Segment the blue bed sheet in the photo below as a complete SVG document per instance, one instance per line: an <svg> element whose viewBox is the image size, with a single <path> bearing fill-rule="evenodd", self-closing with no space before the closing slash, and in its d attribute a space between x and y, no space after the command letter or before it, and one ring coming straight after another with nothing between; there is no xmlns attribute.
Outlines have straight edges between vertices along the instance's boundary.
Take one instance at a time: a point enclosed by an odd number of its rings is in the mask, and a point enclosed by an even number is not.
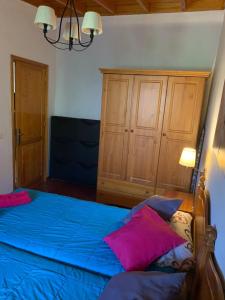
<svg viewBox="0 0 225 300"><path fill-rule="evenodd" d="M120 227L123 219L128 213L127 209L120 208L76 199L59 195L29 190L30 195L34 201L26 205L10 208L0 210L0 242L10 245L19 249L23 250L77 267L108 276L112 276L121 272L124 270L120 263L109 247L103 240L104 236Z"/></svg>
<svg viewBox="0 0 225 300"><path fill-rule="evenodd" d="M73 267L25 252L6 245L0 244L0 299L3 300L81 300L98 300L105 286L109 280L109 278Z"/></svg>

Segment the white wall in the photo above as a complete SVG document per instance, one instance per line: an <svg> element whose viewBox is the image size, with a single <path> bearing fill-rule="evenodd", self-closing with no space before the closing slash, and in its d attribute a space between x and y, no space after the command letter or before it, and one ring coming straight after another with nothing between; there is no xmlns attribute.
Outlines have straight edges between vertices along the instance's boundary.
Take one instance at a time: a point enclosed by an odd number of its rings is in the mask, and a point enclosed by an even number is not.
<svg viewBox="0 0 225 300"><path fill-rule="evenodd" d="M220 44L218 49L218 53L215 65L211 91L210 94L210 104L207 119L206 135L205 140L203 151L201 164L201 168L206 167L207 187L208 191L209 189L211 200L211 223L216 225L218 232L218 238L216 244L216 257L224 275L225 275L225 250L224 252L225 241L225 170L223 173L220 169L217 163L215 152L213 148L213 144L219 109L221 100L222 92L223 87L225 78L225 21L223 27L221 34Z"/></svg>
<svg viewBox="0 0 225 300"><path fill-rule="evenodd" d="M36 10L35 8L19 0L0 0L0 74L0 193L10 192L13 186L12 171L12 136L11 117L10 70L10 56L11 54L48 64L50 66L49 73L49 114L51 115L53 111L55 77L55 50L45 42L39 30L34 27L33 22Z"/></svg>
<svg viewBox="0 0 225 300"><path fill-rule="evenodd" d="M68 53L57 51L56 58L56 96L54 113L58 115L99 119L100 115L101 95L101 76L98 70L99 67L110 67L163 68L192 69L210 69L213 63L218 45L219 39L219 35L222 24L223 12L221 11L209 12L182 13L126 16L117 16L103 18L104 34L96 38L93 45L85 52L79 53Z"/></svg>

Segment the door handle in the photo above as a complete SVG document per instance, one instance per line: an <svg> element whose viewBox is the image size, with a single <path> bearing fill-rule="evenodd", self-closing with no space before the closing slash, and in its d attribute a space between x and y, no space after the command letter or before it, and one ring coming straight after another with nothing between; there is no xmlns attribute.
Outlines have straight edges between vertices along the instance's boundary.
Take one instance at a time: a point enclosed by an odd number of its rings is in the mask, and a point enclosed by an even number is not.
<svg viewBox="0 0 225 300"><path fill-rule="evenodd" d="M20 129L18 127L16 130L16 145L20 145L21 141L21 136L24 134L22 134Z"/></svg>

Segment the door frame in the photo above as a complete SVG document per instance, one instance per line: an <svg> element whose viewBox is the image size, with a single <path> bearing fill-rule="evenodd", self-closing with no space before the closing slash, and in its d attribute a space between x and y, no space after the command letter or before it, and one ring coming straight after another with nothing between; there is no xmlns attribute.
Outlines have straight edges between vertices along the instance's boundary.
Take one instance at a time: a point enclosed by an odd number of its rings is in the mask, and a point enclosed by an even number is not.
<svg viewBox="0 0 225 300"><path fill-rule="evenodd" d="M45 64L28 59L20 57L13 55L11 55L10 69L11 73L11 114L12 136L12 144L13 174L13 187L15 190L16 186L15 161L16 155L15 131L15 110L14 112L15 104L14 87L15 83L14 72L14 63L17 61L24 62L30 64L39 66L45 69L45 120L44 147L44 169L43 180L45 181L48 175L47 176L48 172L47 170L48 166L48 154L49 150L48 135L49 130L48 117L48 91L49 87L48 83L49 79L49 66Z"/></svg>

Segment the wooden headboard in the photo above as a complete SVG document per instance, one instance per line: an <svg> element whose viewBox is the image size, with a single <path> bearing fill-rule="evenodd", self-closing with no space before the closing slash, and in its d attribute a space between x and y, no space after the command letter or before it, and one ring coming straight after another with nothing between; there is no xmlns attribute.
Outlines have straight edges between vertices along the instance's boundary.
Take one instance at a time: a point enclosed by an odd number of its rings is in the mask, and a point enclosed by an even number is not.
<svg viewBox="0 0 225 300"><path fill-rule="evenodd" d="M209 198L209 194L206 190L205 185L205 178L204 173L201 173L200 180L196 193L194 207L194 239L196 262L196 266L195 271L191 288L191 294L190 299L195 300L225 300L224 291L224 283L221 275L216 264L214 256L214 247L217 235L216 228L210 225L209 226L210 205Z"/></svg>

